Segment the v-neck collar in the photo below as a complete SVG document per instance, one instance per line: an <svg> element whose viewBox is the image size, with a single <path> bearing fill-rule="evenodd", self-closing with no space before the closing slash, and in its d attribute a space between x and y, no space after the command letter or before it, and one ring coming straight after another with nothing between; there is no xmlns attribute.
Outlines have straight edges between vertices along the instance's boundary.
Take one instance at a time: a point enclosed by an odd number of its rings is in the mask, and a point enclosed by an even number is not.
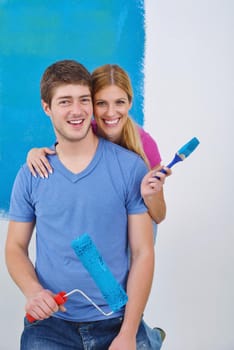
<svg viewBox="0 0 234 350"><path fill-rule="evenodd" d="M104 140L102 138L98 138L98 143L97 148L93 157L91 161L85 169L80 172L76 174L67 169L59 159L57 154L51 155L49 156L50 162L54 170L59 172L70 181L74 183L86 176L94 169L96 165L99 161L102 155L102 152ZM52 147L54 151L55 149L55 145Z"/></svg>

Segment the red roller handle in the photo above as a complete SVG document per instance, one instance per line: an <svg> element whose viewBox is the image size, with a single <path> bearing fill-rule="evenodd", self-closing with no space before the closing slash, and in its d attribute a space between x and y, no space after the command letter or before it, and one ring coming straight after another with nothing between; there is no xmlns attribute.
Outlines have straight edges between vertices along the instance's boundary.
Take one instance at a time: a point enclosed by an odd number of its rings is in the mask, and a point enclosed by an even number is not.
<svg viewBox="0 0 234 350"><path fill-rule="evenodd" d="M65 303L67 300L66 292L62 291L60 292L53 297L55 301L58 304L56 305L61 305ZM37 320L28 313L26 313L26 317L29 322L32 323Z"/></svg>

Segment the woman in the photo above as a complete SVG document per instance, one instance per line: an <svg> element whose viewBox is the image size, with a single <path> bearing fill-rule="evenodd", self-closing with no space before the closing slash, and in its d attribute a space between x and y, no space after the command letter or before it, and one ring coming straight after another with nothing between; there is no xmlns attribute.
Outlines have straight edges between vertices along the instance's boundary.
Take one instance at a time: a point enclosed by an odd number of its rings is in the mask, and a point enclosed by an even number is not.
<svg viewBox="0 0 234 350"><path fill-rule="evenodd" d="M106 64L94 70L92 74L93 102L95 120L92 123L93 129L96 134L137 153L143 158L151 170L146 175L143 179L141 185L141 194L152 218L157 224L164 220L166 213L166 206L163 191L163 186L166 176L171 175L171 170L165 167L166 175L158 171L163 167L160 165L161 159L157 145L150 135L147 133L133 121L129 115L129 111L132 106L133 92L129 76L122 68L117 65ZM48 172L52 173L52 169L45 154L52 154L55 152L48 148L35 148L29 151L27 158L27 163L31 171L35 177L37 172L41 177L48 177Z"/></svg>

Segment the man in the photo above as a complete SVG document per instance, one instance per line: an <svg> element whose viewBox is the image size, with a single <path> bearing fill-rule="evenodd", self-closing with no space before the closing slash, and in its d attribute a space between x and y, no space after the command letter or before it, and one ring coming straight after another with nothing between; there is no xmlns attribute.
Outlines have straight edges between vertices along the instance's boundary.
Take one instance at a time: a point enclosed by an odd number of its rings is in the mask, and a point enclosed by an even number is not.
<svg viewBox="0 0 234 350"><path fill-rule="evenodd" d="M6 248L6 260L9 272L26 297L25 311L38 321L31 324L25 318L25 326L21 339L21 350L46 349L58 350L69 349L131 350L140 349L156 349L155 344L160 348L161 340L159 332L155 331L155 342L153 346L148 339L146 329L141 319L150 291L153 276L154 258L152 223L140 194L140 183L147 170L141 158L133 153L94 135L90 126L92 115L91 78L89 72L77 61L65 60L54 63L46 69L41 81L41 91L42 107L51 120L57 140L55 155L49 157L55 173L46 180L33 177L26 165L22 167L16 178L11 197L10 218ZM101 314L87 300L76 294L70 296L66 304L66 309L57 305L53 297L57 292L64 290L68 292L77 288L82 289L103 311L108 311L108 307L95 283L75 256L71 248L71 241L84 233L89 234L119 283L125 288L129 299L125 308L107 317ZM28 255L28 248L35 226L37 252L35 268ZM128 245L131 251L131 261L129 269Z"/></svg>

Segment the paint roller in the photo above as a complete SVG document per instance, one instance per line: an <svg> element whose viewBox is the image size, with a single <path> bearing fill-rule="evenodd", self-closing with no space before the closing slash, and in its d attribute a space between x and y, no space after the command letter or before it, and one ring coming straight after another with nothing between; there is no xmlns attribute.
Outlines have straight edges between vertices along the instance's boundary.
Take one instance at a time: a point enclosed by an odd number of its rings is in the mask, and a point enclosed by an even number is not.
<svg viewBox="0 0 234 350"><path fill-rule="evenodd" d="M75 289L67 293L63 291L54 296L54 299L58 305L64 304L69 296L74 293L80 293L84 297L100 312L104 315L108 316L115 312L119 310L127 303L128 299L127 295L123 288L116 279L103 259L97 248L89 235L85 233L80 236L76 239L72 241L71 245L75 253L89 273L100 290L104 298L112 311L108 313L106 313L90 298L80 289ZM35 320L31 315L27 313L26 316L29 322L34 322Z"/></svg>
<svg viewBox="0 0 234 350"><path fill-rule="evenodd" d="M114 312L119 310L126 304L128 299L126 294L123 288L117 281L108 267L88 234L83 234L72 242L72 246L77 256L81 261L83 265L88 271L94 280L96 284L99 288L104 298L110 307Z"/></svg>

